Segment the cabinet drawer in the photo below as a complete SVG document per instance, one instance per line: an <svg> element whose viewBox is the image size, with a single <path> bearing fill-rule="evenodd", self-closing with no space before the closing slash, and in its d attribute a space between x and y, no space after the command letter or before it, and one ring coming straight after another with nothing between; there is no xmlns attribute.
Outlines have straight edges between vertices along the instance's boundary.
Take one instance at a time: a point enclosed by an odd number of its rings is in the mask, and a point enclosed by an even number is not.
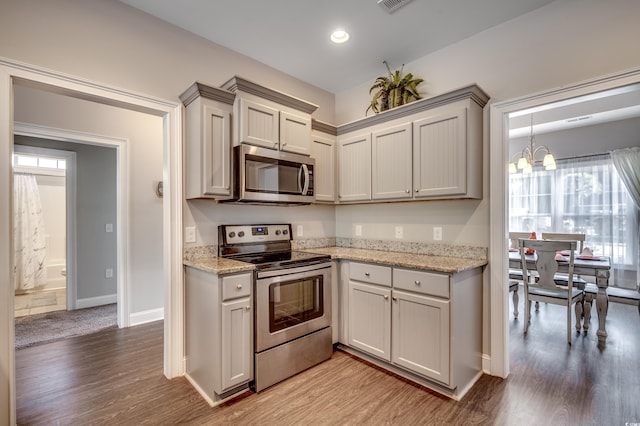
<svg viewBox="0 0 640 426"><path fill-rule="evenodd" d="M449 275L418 271L394 268L393 273L393 280L394 288L445 298L449 298Z"/></svg>
<svg viewBox="0 0 640 426"><path fill-rule="evenodd" d="M233 299L250 295L251 283L251 278L250 274L241 274L222 277L222 301Z"/></svg>
<svg viewBox="0 0 640 426"><path fill-rule="evenodd" d="M349 267L349 279L369 283L391 287L391 267L367 264L364 263L350 262Z"/></svg>

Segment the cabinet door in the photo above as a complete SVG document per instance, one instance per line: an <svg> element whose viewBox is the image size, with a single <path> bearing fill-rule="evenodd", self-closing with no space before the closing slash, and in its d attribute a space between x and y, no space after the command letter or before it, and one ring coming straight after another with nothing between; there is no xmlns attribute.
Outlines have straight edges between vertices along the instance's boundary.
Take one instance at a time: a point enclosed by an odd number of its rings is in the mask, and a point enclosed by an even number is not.
<svg viewBox="0 0 640 426"><path fill-rule="evenodd" d="M391 335L391 317L390 288L349 281L349 345L390 362Z"/></svg>
<svg viewBox="0 0 640 426"><path fill-rule="evenodd" d="M346 138L339 141L338 149L339 169L339 202L356 201L369 201L371 197L371 137L370 133L360 135Z"/></svg>
<svg viewBox="0 0 640 426"><path fill-rule="evenodd" d="M309 116L304 116L292 114L284 111L280 111L280 150L299 154L310 155L311 133L311 120Z"/></svg>
<svg viewBox="0 0 640 426"><path fill-rule="evenodd" d="M310 154L315 160L314 185L316 201L327 202L336 202L335 177L336 145L335 139L327 137L313 134L312 138Z"/></svg>
<svg viewBox="0 0 640 426"><path fill-rule="evenodd" d="M372 133L372 199L376 200L383 199L404 199L412 197L412 132L411 123L404 124Z"/></svg>
<svg viewBox="0 0 640 426"><path fill-rule="evenodd" d="M221 381L222 389L215 389L216 393L220 394L233 387L251 380L252 350L251 327L252 319L251 298L246 298L222 303L221 320Z"/></svg>
<svg viewBox="0 0 640 426"><path fill-rule="evenodd" d="M212 196L227 197L231 196L230 184L231 174L230 168L231 164L230 155L231 150L230 127L230 113L221 109L215 107L207 102L203 102L202 111L202 146L203 150L202 181L202 187L205 195Z"/></svg>
<svg viewBox="0 0 640 426"><path fill-rule="evenodd" d="M467 174L467 108L457 108L413 122L414 166L414 198L441 197L454 197L466 194Z"/></svg>
<svg viewBox="0 0 640 426"><path fill-rule="evenodd" d="M392 362L422 375L439 381L446 384L450 384L450 327L449 312L450 308L448 300L443 300L415 294L394 290L393 294L392 319Z"/></svg>
<svg viewBox="0 0 640 426"><path fill-rule="evenodd" d="M279 114L278 110L262 104L242 98L239 101L240 112L239 123L239 142L275 149L278 149L279 118Z"/></svg>

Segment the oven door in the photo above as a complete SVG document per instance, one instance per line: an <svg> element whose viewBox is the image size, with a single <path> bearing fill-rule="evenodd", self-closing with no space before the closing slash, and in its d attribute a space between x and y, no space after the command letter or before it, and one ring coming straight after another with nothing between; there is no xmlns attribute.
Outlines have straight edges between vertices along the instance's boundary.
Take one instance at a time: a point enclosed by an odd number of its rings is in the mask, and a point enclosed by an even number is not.
<svg viewBox="0 0 640 426"><path fill-rule="evenodd" d="M256 280L255 307L256 352L262 351L329 326L331 322L331 262L310 266L259 272Z"/></svg>

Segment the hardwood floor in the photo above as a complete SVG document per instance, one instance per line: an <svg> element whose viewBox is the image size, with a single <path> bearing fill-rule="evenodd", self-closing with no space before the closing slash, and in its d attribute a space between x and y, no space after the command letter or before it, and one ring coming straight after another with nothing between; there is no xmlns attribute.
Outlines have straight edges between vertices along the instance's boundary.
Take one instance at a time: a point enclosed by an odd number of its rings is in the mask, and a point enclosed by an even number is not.
<svg viewBox="0 0 640 426"><path fill-rule="evenodd" d="M564 321L565 311L562 307L541 304L540 312L534 312L527 337L522 332L522 319L515 320L510 315L511 375L505 380L485 375L460 402L456 402L383 371L342 352L336 352L330 360L258 394L246 393L219 407L211 408L183 378L168 380L162 375L163 333L161 321L126 329L106 330L93 335L75 338L20 350L16 352L17 419L19 425L99 425L250 424L271 425L330 424L334 425L389 424L473 424L528 425L532 424L621 425L640 421L638 394L640 387L640 317L635 306L611 304L607 324L609 336L605 350L597 349L596 318L592 319L591 330L585 335L575 335L572 347L567 346Z"/></svg>

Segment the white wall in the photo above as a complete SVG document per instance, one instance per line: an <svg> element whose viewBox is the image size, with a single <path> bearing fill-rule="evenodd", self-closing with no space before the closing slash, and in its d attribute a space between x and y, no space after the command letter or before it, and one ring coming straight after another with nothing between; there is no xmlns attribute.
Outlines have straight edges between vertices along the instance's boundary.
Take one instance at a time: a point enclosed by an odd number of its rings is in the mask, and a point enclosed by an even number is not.
<svg viewBox="0 0 640 426"><path fill-rule="evenodd" d="M185 243L185 247L208 245L217 245L217 226L221 224L293 223L293 239L304 238L315 238L332 237L336 235L335 224L334 207L317 205L283 207L225 204L207 200L193 200L185 202L184 226L196 226L197 232L197 243L189 244ZM298 225L302 225L303 234L300 238L296 233Z"/></svg>

